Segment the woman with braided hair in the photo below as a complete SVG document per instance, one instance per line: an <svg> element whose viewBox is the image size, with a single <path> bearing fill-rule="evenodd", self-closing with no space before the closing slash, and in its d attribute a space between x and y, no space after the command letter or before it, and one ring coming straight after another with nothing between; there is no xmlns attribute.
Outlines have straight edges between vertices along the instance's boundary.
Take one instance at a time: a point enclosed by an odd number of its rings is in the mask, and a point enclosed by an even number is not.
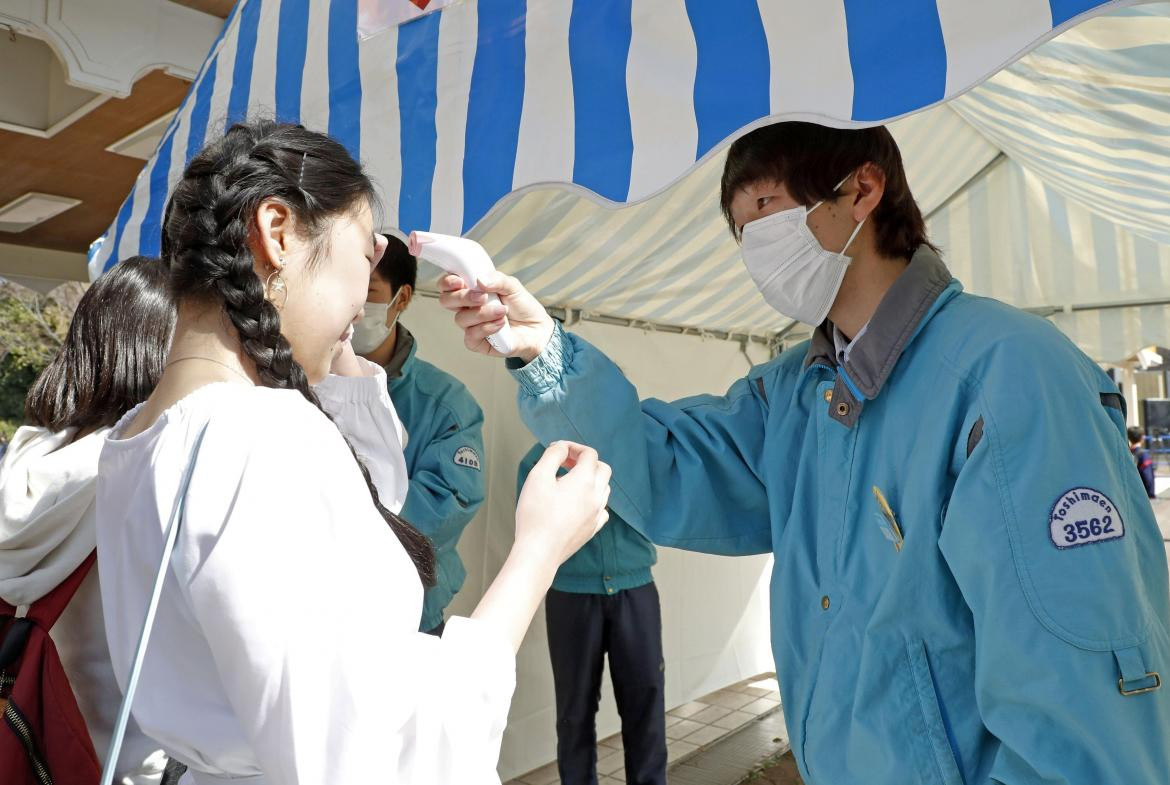
<svg viewBox="0 0 1170 785"><path fill-rule="evenodd" d="M170 513L199 432L204 434L133 710L140 727L188 768L196 785L233 781L257 785L308 783L496 783L495 766L515 679L515 652L557 566L600 528L606 517L609 471L589 448L567 443L552 444L526 486L517 509L515 543L503 568L470 618L453 618L441 639L416 632L425 584L433 580L434 558L428 540L398 516L406 487L400 430L379 368L354 356L348 341L363 310L370 272L386 243L373 232L374 189L358 163L331 138L296 126L259 121L234 126L190 161L168 204L163 245L180 310L170 357L154 394L115 425L101 455L96 524L107 634L118 679L126 679Z"/></svg>

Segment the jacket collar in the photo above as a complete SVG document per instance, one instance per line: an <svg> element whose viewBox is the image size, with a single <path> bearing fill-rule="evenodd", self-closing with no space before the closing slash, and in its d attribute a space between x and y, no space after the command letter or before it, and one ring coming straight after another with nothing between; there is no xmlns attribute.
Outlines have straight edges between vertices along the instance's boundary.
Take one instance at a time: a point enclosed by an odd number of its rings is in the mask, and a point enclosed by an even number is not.
<svg viewBox="0 0 1170 785"><path fill-rule="evenodd" d="M392 380L403 376L409 371L409 366L413 364L417 353L417 343L412 333L402 324L396 324L397 338L394 352L389 361L385 366L388 378Z"/></svg>
<svg viewBox="0 0 1170 785"><path fill-rule="evenodd" d="M843 369L853 387L854 397L872 400L877 397L903 353L929 319L939 308L962 290L961 284L952 276L936 252L924 244L916 251L906 269L884 296L863 334L856 338ZM832 323L827 320L814 330L804 367L817 363L837 367Z"/></svg>

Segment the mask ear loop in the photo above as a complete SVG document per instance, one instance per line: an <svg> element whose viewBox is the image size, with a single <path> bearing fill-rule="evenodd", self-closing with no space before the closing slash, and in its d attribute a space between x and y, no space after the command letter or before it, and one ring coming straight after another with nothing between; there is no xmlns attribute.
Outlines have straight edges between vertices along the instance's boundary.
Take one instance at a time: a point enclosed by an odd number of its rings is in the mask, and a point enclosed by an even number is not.
<svg viewBox="0 0 1170 785"><path fill-rule="evenodd" d="M866 222L867 218L863 218L857 225L851 234L846 244L840 253L839 256L849 259L846 254L848 249L855 239Z"/></svg>
<svg viewBox="0 0 1170 785"><path fill-rule="evenodd" d="M849 237L846 244L842 250L838 255L847 258L846 253L849 248L852 244L866 222L867 218L863 218L857 225ZM835 192L851 178L857 172L855 170L844 177L833 189ZM813 208L810 208L809 213L816 207L823 203L823 199L822 202L818 202Z"/></svg>
<svg viewBox="0 0 1170 785"><path fill-rule="evenodd" d="M398 301L403 290L401 285L398 290L387 304L387 317L389 316L390 312L395 306ZM392 331L396 328L398 320L401 315L400 313L395 315L395 319L393 323L386 326Z"/></svg>
<svg viewBox="0 0 1170 785"><path fill-rule="evenodd" d="M833 189L834 193L839 190L841 186L845 184L855 173L854 171L845 176L841 181L835 185ZM826 200L820 200L811 207L807 208L806 212L806 216L825 203ZM850 242L852 242L851 238Z"/></svg>

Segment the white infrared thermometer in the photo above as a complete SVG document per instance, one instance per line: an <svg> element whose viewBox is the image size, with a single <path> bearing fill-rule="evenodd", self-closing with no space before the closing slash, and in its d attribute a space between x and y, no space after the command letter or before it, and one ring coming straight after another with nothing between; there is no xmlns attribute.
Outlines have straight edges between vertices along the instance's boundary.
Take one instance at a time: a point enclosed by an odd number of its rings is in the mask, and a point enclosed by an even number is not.
<svg viewBox="0 0 1170 785"><path fill-rule="evenodd" d="M461 278L471 291L480 292L478 281L495 270L492 260L483 247L476 242L465 238L414 230L409 237L409 250L412 255L426 259L442 269ZM501 330L487 339L492 348L506 356L513 352L515 346L507 317ZM488 302L499 302L498 296L493 293L487 293Z"/></svg>

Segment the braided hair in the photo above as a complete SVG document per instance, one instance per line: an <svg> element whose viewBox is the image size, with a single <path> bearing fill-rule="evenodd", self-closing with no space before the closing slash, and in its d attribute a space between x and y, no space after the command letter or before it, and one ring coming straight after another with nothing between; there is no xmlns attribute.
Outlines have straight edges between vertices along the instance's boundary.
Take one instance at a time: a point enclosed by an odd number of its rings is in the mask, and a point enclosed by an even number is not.
<svg viewBox="0 0 1170 785"><path fill-rule="evenodd" d="M287 205L296 217L299 232L314 243L310 264L320 257L331 220L366 200L373 202L376 194L369 178L342 145L328 136L295 125L259 120L233 125L223 138L207 145L189 162L168 203L163 228L162 256L170 265L172 285L177 299L207 300L221 303L264 387L294 389L320 410L321 405L281 328L280 312L265 296L265 288L255 271L248 240L260 204L273 198ZM374 504L410 556L425 586L434 585L435 561L432 544L421 532L382 505L377 491L363 462L354 454Z"/></svg>

